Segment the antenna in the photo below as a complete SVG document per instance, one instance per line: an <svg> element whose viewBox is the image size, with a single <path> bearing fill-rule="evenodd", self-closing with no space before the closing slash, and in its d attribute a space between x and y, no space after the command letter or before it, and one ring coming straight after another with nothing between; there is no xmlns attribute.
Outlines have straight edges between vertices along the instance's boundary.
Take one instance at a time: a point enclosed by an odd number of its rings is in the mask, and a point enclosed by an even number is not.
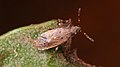
<svg viewBox="0 0 120 67"><path fill-rule="evenodd" d="M88 36L84 31L82 31L82 28L80 32L82 32L87 39L88 39L92 42L94 42L94 38L93 40L90 36L89 38L89 34ZM81 19L80 21L80 16L81 8L79 8L78 11L78 21L80 24Z"/></svg>
<svg viewBox="0 0 120 67"><path fill-rule="evenodd" d="M80 24L80 16L81 8L79 8L78 11L78 21Z"/></svg>

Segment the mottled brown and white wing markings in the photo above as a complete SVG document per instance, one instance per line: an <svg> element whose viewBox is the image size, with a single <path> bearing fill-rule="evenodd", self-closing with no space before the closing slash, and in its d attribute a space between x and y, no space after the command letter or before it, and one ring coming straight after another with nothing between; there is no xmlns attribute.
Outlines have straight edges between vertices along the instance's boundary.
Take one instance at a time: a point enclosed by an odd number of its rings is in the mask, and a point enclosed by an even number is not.
<svg viewBox="0 0 120 67"><path fill-rule="evenodd" d="M79 29L80 31L80 28L76 26L69 26L71 27L66 27L56 28L48 31L40 35L35 41L35 46L41 50L43 50L55 47L62 44L63 43L64 43L70 38L74 35L72 34L76 34L78 31Z"/></svg>

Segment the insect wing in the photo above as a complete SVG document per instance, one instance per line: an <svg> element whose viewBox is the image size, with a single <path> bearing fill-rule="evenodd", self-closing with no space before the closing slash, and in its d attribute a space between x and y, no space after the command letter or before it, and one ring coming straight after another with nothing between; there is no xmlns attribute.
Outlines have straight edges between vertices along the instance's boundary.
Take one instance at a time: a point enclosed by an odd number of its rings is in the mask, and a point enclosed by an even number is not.
<svg viewBox="0 0 120 67"><path fill-rule="evenodd" d="M65 28L55 28L57 29L50 30L40 35L40 37L38 37L36 41L36 45L34 46L36 46L40 49L43 50L47 49L58 46L59 45L67 41L68 39L71 35L70 34L70 30Z"/></svg>

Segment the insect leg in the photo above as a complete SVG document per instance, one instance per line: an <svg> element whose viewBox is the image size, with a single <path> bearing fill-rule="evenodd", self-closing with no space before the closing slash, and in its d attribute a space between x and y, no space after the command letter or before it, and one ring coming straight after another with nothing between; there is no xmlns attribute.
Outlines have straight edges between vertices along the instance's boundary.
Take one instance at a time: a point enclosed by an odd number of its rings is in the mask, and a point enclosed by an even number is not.
<svg viewBox="0 0 120 67"><path fill-rule="evenodd" d="M87 38L91 41L94 42L94 39L93 39L87 35L87 34L83 32L83 33L86 37Z"/></svg>

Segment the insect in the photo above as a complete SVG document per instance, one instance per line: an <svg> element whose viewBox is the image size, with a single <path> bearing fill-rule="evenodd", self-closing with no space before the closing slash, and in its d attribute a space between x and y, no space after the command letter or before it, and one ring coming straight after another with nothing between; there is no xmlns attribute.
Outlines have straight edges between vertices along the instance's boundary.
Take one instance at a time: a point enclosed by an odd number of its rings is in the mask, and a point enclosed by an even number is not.
<svg viewBox="0 0 120 67"><path fill-rule="evenodd" d="M63 54L66 59L66 60L70 60L68 61L74 64L75 63L81 64L85 64L85 62L84 62L78 58L77 53L75 48L75 50L71 50L71 44L70 46L72 39L72 37L78 33L78 32L82 32L86 37L87 38L91 41L94 42L94 40L87 35L84 31L82 31L80 26L76 26L72 25L71 19L67 20L64 20L58 19L58 27L54 29L49 30L44 33L43 33L34 41L35 43L35 47L39 48L38 49L43 51L44 50L45 50L56 47L55 51L56 50L57 50L60 44L62 46L62 50ZM80 22L80 17L79 19L80 14L80 10L81 10L79 7L78 14L78 22ZM90 67L91 66L87 65L88 66Z"/></svg>
<svg viewBox="0 0 120 67"><path fill-rule="evenodd" d="M49 30L46 32L42 34L34 41L35 43L35 47L39 48L39 50L46 50L51 48L56 47L64 43L70 44L73 36L77 34L79 31L83 33L87 38L93 42L94 42L94 40L88 36L85 32L82 31L80 26L76 26L72 25L71 19L67 20L64 20L58 19L58 27L54 29L50 30ZM81 8L79 8L78 13L78 17L81 15L80 14ZM78 20L78 22L80 22L80 18L79 17ZM69 45L70 46L65 46L67 47L71 46Z"/></svg>
<svg viewBox="0 0 120 67"><path fill-rule="evenodd" d="M59 19L59 21L58 19L60 27L50 30L40 35L35 41L36 44L34 45L38 48L40 49L38 50L44 50L49 49L54 47L58 47L57 46L62 44L69 40L70 39L76 34L78 34L76 33L80 31L80 27L72 25L71 23L70 25L71 21L70 19L68 20L64 20L64 21Z"/></svg>

